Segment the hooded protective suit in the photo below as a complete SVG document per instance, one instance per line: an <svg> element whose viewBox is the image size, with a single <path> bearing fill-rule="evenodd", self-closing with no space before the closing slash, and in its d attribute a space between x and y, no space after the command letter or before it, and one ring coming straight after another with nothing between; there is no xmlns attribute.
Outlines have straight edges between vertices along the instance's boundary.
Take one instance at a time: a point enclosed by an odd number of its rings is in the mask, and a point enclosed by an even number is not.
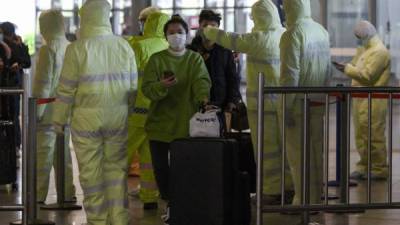
<svg viewBox="0 0 400 225"><path fill-rule="evenodd" d="M125 40L112 34L109 18L111 8L108 2L104 0L87 0L80 11L81 20L80 39L68 46L66 53L59 85L57 89L57 97L53 121L57 124L66 124L71 118L71 133L80 171L80 181L84 195L84 205L87 216L88 225L125 225L129 224L127 189L127 151L126 153L128 106L129 99L133 102L137 86L137 72L134 52Z"/></svg>
<svg viewBox="0 0 400 225"><path fill-rule="evenodd" d="M47 43L40 48L36 65L36 69L33 84L33 97L38 98L50 98L55 97L55 90L58 84L67 45L69 44L65 37L64 22L64 18L60 11L53 10L43 11L39 18L40 32ZM37 199L40 203L45 201L48 193L50 173L53 166L56 170L55 151L56 133L54 127L51 122L51 118L53 113L53 102L47 104L38 106L38 116L37 149ZM69 141L66 141L65 150L65 157L66 161L65 166L65 188L66 200L73 200L75 189L73 185L71 154L69 147Z"/></svg>
<svg viewBox="0 0 400 225"><path fill-rule="evenodd" d="M160 12L160 9L156 7L152 6L150 7L148 7L142 10L139 14L138 20L147 20L148 16L152 15L151 14Z"/></svg>
<svg viewBox="0 0 400 225"><path fill-rule="evenodd" d="M273 2L269 0L258 0L252 7L251 15L254 22L254 27L251 33L244 34L228 33L216 28L208 27L204 29L204 35L209 39L228 49L247 54L247 103L249 122L250 128L252 132L252 140L255 145L256 142L257 132L257 101L258 73L261 72L265 74L266 86L278 86L279 82L280 66L280 54L278 46L282 34L285 31L280 22L278 11ZM280 135L277 116L276 105L278 100L276 95L266 96L265 104L264 167L264 194L273 195L280 195L280 190L281 153L280 140ZM292 191L292 183L289 169L286 178L287 189Z"/></svg>
<svg viewBox="0 0 400 225"><path fill-rule="evenodd" d="M280 45L281 53L281 70L280 85L292 87L309 86L325 86L329 80L330 72L330 57L329 34L321 25L313 21L311 15L310 0L285 0L283 4L287 21L287 31L283 34ZM287 95L286 113L288 120L286 124L286 138L288 159L295 185L295 193L294 204L299 204L302 191L301 180L302 129L303 129L302 122L304 95L300 94L297 95ZM311 192L311 203L317 203L321 201L322 179L323 125L323 107L310 107L310 127L311 133L309 142L310 146ZM310 96L312 100L319 99L322 96Z"/></svg>
<svg viewBox="0 0 400 225"><path fill-rule="evenodd" d="M390 66L391 57L389 52L377 35L375 27L367 21L361 21L356 26L354 31L356 36L364 43L358 50L356 55L350 63L345 66L345 74L352 79L352 86L359 87L370 87L387 86L390 79ZM385 134L386 126L387 100L373 99L372 104L372 141L371 145L372 161L372 174L373 178L386 178L388 175L386 145L386 138ZM365 179L367 175L368 161L368 136L366 132L368 129L368 99L353 99L353 114L356 142L356 146L360 156L360 160L357 165L357 172L362 176L361 179Z"/></svg>
<svg viewBox="0 0 400 225"><path fill-rule="evenodd" d="M150 101L143 94L141 90L141 86L144 70L150 57L155 53L159 52L168 48L168 43L165 39L163 31L164 26L169 19L169 16L163 13L157 12L147 15L147 19L144 26L144 31L143 38L139 41L130 41L130 44L135 52L139 75L138 95L136 99L135 105L129 118L128 141L128 154L130 164L135 152L139 152L140 156L140 161L141 175L140 177L141 187L139 195L141 200L145 203L152 202L157 202L158 194L157 187L154 176L151 160L149 145L146 133L144 127L147 117L148 109L150 105Z"/></svg>

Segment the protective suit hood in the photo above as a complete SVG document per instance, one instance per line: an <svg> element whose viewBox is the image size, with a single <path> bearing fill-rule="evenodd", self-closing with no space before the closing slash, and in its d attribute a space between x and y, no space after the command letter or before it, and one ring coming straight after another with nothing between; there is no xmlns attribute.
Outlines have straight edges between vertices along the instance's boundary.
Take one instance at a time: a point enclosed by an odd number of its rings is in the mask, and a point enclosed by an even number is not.
<svg viewBox="0 0 400 225"><path fill-rule="evenodd" d="M64 17L63 16L60 10L48 10L43 12L42 12L39 18L39 20L40 32L43 37L47 43L51 42L52 40L65 37Z"/></svg>
<svg viewBox="0 0 400 225"><path fill-rule="evenodd" d="M354 30L354 34L361 40L368 41L377 35L377 31L374 25L373 25L369 22L365 20L362 20L355 25Z"/></svg>
<svg viewBox="0 0 400 225"><path fill-rule="evenodd" d="M281 27L281 23L279 15L278 10L275 5L271 0L260 0L253 4L252 9L251 15L254 22L254 25L253 32L262 31L266 31L270 29L275 29Z"/></svg>
<svg viewBox="0 0 400 225"><path fill-rule="evenodd" d="M295 24L301 19L311 18L311 11L310 0L283 0L283 5L287 22L287 26L289 27Z"/></svg>
<svg viewBox="0 0 400 225"><path fill-rule="evenodd" d="M149 37L153 37L164 38L164 32L163 30L165 25L169 19L169 16L163 13L159 12L154 12L156 13L153 13L148 16L144 26L144 34L143 32L144 37L148 38Z"/></svg>
<svg viewBox="0 0 400 225"><path fill-rule="evenodd" d="M110 19L111 5L105 0L87 0L83 6L80 11L81 20L80 37L85 38L112 34Z"/></svg>
<svg viewBox="0 0 400 225"><path fill-rule="evenodd" d="M160 9L156 7L152 6L150 7L148 7L142 10L139 14L138 20L143 20L147 19L148 16L154 13L159 12L160 12Z"/></svg>

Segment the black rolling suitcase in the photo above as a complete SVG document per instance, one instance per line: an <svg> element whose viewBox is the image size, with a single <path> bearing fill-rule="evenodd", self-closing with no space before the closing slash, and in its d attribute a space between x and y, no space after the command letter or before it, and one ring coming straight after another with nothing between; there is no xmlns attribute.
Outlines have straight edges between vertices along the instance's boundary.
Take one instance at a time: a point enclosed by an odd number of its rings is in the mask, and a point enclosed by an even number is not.
<svg viewBox="0 0 400 225"><path fill-rule="evenodd" d="M249 225L251 212L250 203L249 178L247 173L240 172L238 162L238 145L237 141L232 139L210 138L191 138L176 140L171 144L170 167L170 193L169 197L170 215L170 225Z"/></svg>
<svg viewBox="0 0 400 225"><path fill-rule="evenodd" d="M0 121L0 185L11 184L13 185L13 188L18 188L16 187L17 175L17 171L16 164L17 166L16 157L16 150L14 138L15 134L15 129L14 124L10 121Z"/></svg>
<svg viewBox="0 0 400 225"><path fill-rule="evenodd" d="M12 184L14 190L18 189L17 180L17 167L16 144L16 135L17 125L15 122L16 119L14 115L15 113L15 109L14 104L15 100L15 96L5 95L0 96L0 185ZM9 70L4 70L0 78L0 86L9 88L10 87L15 87L14 77L7 71Z"/></svg>
<svg viewBox="0 0 400 225"><path fill-rule="evenodd" d="M232 133L226 133L224 137L229 138L235 139L238 143L239 153L239 170L243 172L247 172L249 177L250 191L252 193L256 193L256 165L254 149L250 133L244 132L238 132L234 133L230 132Z"/></svg>

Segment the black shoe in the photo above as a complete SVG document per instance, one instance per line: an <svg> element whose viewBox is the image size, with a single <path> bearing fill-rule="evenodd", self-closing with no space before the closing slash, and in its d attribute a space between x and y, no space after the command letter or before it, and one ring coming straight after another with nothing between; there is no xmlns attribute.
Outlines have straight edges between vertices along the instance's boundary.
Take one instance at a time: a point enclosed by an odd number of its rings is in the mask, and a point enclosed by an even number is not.
<svg viewBox="0 0 400 225"><path fill-rule="evenodd" d="M150 202L148 203L144 203L143 205L143 209L146 210L154 210L158 208L158 203L156 202Z"/></svg>

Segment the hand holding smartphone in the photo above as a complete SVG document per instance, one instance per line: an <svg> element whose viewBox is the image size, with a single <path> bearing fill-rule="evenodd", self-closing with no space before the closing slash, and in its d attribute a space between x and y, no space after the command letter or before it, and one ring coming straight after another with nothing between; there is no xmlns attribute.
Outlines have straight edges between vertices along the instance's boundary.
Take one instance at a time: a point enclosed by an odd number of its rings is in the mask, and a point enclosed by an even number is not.
<svg viewBox="0 0 400 225"><path fill-rule="evenodd" d="M336 69L342 72L344 72L346 65L343 63L341 63L334 61L332 63L335 67Z"/></svg>
<svg viewBox="0 0 400 225"><path fill-rule="evenodd" d="M174 72L170 71L164 71L162 80L161 81L161 82L164 86L170 88L168 87L174 86L177 82L177 80L175 76Z"/></svg>

